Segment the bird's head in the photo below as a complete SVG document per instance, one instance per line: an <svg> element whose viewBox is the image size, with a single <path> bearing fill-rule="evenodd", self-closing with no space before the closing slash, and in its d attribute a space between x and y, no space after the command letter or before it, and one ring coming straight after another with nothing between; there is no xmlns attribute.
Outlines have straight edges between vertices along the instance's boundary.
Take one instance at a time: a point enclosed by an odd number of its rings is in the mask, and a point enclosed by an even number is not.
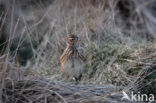
<svg viewBox="0 0 156 103"><path fill-rule="evenodd" d="M74 35L75 34L70 34L68 37L68 44L72 45L76 44L78 40L78 36Z"/></svg>

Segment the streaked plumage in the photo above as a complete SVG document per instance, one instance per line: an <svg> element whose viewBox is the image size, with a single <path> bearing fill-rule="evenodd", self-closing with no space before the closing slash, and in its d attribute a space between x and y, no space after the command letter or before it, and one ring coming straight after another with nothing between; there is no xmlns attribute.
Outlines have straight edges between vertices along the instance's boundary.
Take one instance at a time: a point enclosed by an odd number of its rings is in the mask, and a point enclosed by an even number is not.
<svg viewBox="0 0 156 103"><path fill-rule="evenodd" d="M83 69L85 58L82 53L80 47L79 49L77 45L78 37L75 35L69 35L68 37L68 41L67 46L60 58L61 70L62 74L65 76L66 76L67 79L73 78L73 76L76 80L76 81L81 79L82 74L83 70Z"/></svg>

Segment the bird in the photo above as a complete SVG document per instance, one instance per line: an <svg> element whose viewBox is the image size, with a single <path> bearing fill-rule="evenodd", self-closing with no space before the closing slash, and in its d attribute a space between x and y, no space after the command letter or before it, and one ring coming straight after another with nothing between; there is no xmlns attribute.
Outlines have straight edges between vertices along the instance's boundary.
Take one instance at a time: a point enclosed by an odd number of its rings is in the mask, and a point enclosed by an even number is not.
<svg viewBox="0 0 156 103"><path fill-rule="evenodd" d="M81 80L82 74L84 67L84 63L86 60L86 59L83 54L82 51L82 50L78 44L79 43L77 43L79 39L77 35L71 34L69 34L67 43L67 47L66 48L60 57L61 70L62 76L64 76L65 77L67 81L71 80L71 78L75 80L77 82Z"/></svg>

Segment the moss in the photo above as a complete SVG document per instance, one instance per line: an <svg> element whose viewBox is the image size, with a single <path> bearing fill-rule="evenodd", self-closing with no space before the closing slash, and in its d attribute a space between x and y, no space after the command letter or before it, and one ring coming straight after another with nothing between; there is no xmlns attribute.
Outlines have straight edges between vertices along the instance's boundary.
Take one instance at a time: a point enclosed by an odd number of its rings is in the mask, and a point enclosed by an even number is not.
<svg viewBox="0 0 156 103"><path fill-rule="evenodd" d="M117 62L122 63L126 62L125 61L124 59L130 59L131 58L130 54L132 53L132 50L127 49L125 50L124 51L124 52L118 55L117 56Z"/></svg>
<svg viewBox="0 0 156 103"><path fill-rule="evenodd" d="M117 45L110 45L112 44L108 45L104 45L106 46L100 45L97 49L97 47L92 44L88 47L88 51L89 51L87 56L87 60L88 62L86 64L85 68L89 68L84 72L87 73L88 77L90 78L94 77L94 74L96 74L98 69L102 69L104 66L105 65L106 65L110 62L113 57L114 59L114 56L118 54L118 49Z"/></svg>
<svg viewBox="0 0 156 103"><path fill-rule="evenodd" d="M127 73L130 75L137 75L138 73L142 68L141 68L143 65L139 63L136 63L134 67L131 67L131 69L127 70Z"/></svg>

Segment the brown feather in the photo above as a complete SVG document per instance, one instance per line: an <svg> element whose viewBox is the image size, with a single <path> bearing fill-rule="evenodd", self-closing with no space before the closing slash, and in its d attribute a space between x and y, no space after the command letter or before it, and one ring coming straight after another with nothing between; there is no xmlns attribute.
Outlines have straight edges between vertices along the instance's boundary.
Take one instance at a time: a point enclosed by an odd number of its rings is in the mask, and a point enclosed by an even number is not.
<svg viewBox="0 0 156 103"><path fill-rule="evenodd" d="M66 61L71 60L72 65L71 69L74 68L74 58L83 62L86 60L84 56L77 47L76 42L77 44L78 37L76 36L70 35L68 38L68 44L66 48L60 58L61 70L61 71L63 74L65 70L64 65L66 62ZM79 75L82 76L82 74Z"/></svg>

